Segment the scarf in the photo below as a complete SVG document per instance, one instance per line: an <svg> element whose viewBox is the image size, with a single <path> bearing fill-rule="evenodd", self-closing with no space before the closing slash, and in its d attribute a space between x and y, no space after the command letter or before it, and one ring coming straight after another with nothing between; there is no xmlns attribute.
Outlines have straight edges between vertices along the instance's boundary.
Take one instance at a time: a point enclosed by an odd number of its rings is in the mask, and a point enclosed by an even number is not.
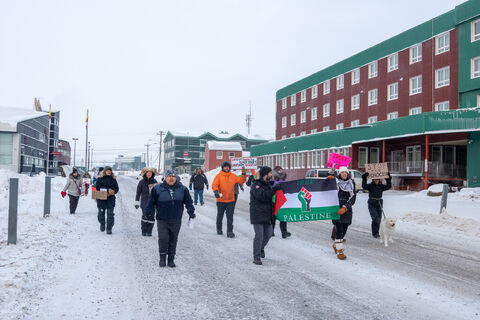
<svg viewBox="0 0 480 320"><path fill-rule="evenodd" d="M354 195L353 184L352 180L350 179L345 180L339 179L337 177L337 184L340 190L344 191L345 192L349 192L350 196L350 198Z"/></svg>

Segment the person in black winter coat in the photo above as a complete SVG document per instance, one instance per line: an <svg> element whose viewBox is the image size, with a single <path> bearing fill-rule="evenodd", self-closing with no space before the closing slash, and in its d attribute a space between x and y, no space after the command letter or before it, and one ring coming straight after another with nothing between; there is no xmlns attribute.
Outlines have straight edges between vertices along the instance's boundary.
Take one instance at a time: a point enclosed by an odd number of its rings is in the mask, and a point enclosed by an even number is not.
<svg viewBox="0 0 480 320"><path fill-rule="evenodd" d="M197 205L198 201L199 199L202 206L204 205L203 192L206 185L206 187L207 191L209 187L208 182L208 181L206 177L201 168L197 168L194 173L191 177L189 187L190 190L192 190L192 186L193 184L194 196L194 204Z"/></svg>
<svg viewBox="0 0 480 320"><path fill-rule="evenodd" d="M271 237L273 231L272 224L273 204L272 199L275 194L276 190L273 186L272 179L272 169L265 166L260 169L260 178L252 182L250 193L250 220L254 227L255 235L253 242L253 264L262 265L261 258L265 258L265 253L264 249Z"/></svg>
<svg viewBox="0 0 480 320"><path fill-rule="evenodd" d="M337 213L340 215L340 220L331 220L334 226L332 232L332 239L334 240L333 247L338 259L344 260L347 256L344 253L344 247L343 242L348 228L352 221L353 209L356 199L356 188L353 179L351 179L348 168L344 167L340 167L338 175L336 179L338 192L339 204L340 208ZM334 172L329 172L328 179L334 179Z"/></svg>
<svg viewBox="0 0 480 320"><path fill-rule="evenodd" d="M108 194L107 200L97 200L98 214L98 220L100 224L100 229L102 232L105 231L105 211L107 215L107 221L106 228L107 234L112 234L112 230L114 223L114 209L116 200L115 195L119 191L119 187L116 178L113 173L112 168L108 166L106 166L99 176L95 183L95 188L100 191L103 190L107 190Z"/></svg>
<svg viewBox="0 0 480 320"><path fill-rule="evenodd" d="M195 218L193 202L188 189L177 180L177 176L174 170L168 169L165 175L165 181L152 189L146 208L146 212L148 216L152 216L156 210L156 215L158 234L158 238L160 259L159 263L160 267L165 267L167 263L167 254L168 256L168 267L175 267L174 259L176 251L178 236L181 226L183 212L185 206L191 219Z"/></svg>
<svg viewBox="0 0 480 320"><path fill-rule="evenodd" d="M281 166L277 166L272 170L274 182L274 186L281 183L286 181L287 175L286 173ZM284 239L291 236L291 233L287 231L287 222L283 221L282 220L279 224L282 235L283 240ZM273 230L275 230L276 219L277 218L273 217ZM274 236L274 232L273 231L272 236Z"/></svg>
<svg viewBox="0 0 480 320"><path fill-rule="evenodd" d="M141 226L142 236L152 236L152 231L154 224L155 219L153 215L147 216L145 209L147 204L150 193L150 191L157 182L155 178L155 170L152 168L143 168L142 173L143 179L138 183L137 188L135 201L134 205L136 209L141 208L142 210Z"/></svg>
<svg viewBox="0 0 480 320"><path fill-rule="evenodd" d="M391 176L389 172L388 174L389 178L386 179L386 185L382 183L380 179L373 179L371 183L367 184L367 180L369 173L367 172L362 175L362 186L363 190L369 191L368 208L371 216L372 222L371 226L372 232L372 236L376 238L380 238L379 231L380 225L382 217L383 209L383 198L382 200L383 191L389 190L391 187Z"/></svg>

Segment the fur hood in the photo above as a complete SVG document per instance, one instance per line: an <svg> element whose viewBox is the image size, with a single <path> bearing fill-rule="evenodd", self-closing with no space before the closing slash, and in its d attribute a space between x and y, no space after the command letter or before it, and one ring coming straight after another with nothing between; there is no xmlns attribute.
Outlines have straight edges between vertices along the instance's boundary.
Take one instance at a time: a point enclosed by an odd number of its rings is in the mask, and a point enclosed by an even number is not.
<svg viewBox="0 0 480 320"><path fill-rule="evenodd" d="M99 179L104 177L105 175L105 170L104 170L100 172L98 176ZM111 178L112 177L114 179L116 179L116 177L112 170Z"/></svg>
<svg viewBox="0 0 480 320"><path fill-rule="evenodd" d="M153 174L152 177L153 178L158 175L158 171L155 168L151 167L146 167L142 169L140 175L145 178L146 173L150 171Z"/></svg>
<svg viewBox="0 0 480 320"><path fill-rule="evenodd" d="M73 172L69 174L68 178L72 179L73 180L80 180L81 178L80 174L77 173L77 177L75 177L73 176Z"/></svg>

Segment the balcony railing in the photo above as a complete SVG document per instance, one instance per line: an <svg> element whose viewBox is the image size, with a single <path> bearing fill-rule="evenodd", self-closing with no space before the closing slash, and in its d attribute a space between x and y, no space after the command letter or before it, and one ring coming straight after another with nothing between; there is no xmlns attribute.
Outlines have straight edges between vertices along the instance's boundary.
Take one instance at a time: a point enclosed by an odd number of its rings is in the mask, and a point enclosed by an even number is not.
<svg viewBox="0 0 480 320"><path fill-rule="evenodd" d="M428 172L431 177L466 178L466 167L462 165L445 163L440 162L436 162L428 161ZM395 162L389 162L388 164L390 172L394 174L417 175L423 176L425 171L425 162L423 161L417 162L397 161Z"/></svg>

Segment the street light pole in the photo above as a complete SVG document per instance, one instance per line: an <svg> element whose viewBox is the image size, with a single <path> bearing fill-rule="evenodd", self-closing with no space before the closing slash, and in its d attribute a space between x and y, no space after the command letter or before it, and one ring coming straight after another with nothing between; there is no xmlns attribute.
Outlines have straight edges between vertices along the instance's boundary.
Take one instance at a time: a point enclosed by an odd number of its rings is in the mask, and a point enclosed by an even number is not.
<svg viewBox="0 0 480 320"><path fill-rule="evenodd" d="M158 171L160 174L161 170L161 161L162 145L162 141L164 132L162 131L161 131L156 134L160 136L159 141L159 148L158 165Z"/></svg>
<svg viewBox="0 0 480 320"><path fill-rule="evenodd" d="M147 143L146 145L145 143L145 145L147 149L146 149L147 151L146 156L147 154L146 159L147 157L146 162L146 166L149 167L149 148L151 145Z"/></svg>
<svg viewBox="0 0 480 320"><path fill-rule="evenodd" d="M73 165L75 168L76 164L76 141L80 139L76 138L72 138L72 139L74 142L74 156Z"/></svg>

